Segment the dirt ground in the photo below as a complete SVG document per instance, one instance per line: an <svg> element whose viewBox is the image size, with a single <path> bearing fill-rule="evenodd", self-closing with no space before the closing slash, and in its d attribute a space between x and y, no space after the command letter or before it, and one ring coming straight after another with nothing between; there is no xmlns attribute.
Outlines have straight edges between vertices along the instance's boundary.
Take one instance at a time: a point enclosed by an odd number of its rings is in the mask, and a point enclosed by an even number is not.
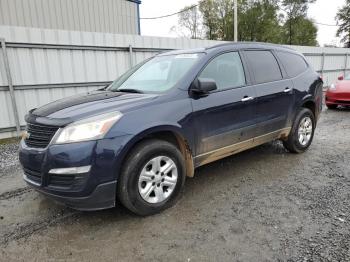
<svg viewBox="0 0 350 262"><path fill-rule="evenodd" d="M306 153L298 155L287 153L279 142L270 143L200 168L195 172L195 177L186 180L183 196L174 207L160 214L145 218L134 216L122 207L96 212L78 212L59 205L28 188L22 180L22 172L18 164L16 153L17 144L0 145L0 261L46 261L50 260L77 261L256 261L350 261L350 110L341 109L336 111L324 110L311 147Z"/></svg>

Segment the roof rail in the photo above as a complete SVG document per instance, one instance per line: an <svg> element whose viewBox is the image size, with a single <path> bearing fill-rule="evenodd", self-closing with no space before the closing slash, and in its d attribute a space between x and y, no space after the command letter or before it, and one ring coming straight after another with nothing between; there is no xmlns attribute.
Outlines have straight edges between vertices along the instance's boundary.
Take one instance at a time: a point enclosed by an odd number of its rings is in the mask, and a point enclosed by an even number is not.
<svg viewBox="0 0 350 262"><path fill-rule="evenodd" d="M275 44L271 43L261 42L224 42L226 43L219 44L212 46L206 48L206 50L222 47L229 46L241 46L245 45L252 46L261 46L283 48L281 49L295 50L291 47L287 47L289 46Z"/></svg>

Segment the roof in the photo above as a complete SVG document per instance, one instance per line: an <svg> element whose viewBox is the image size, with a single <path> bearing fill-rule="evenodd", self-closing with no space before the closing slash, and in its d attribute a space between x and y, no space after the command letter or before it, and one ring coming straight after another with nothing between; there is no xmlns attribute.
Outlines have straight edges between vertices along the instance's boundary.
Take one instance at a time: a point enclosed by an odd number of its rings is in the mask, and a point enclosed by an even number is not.
<svg viewBox="0 0 350 262"><path fill-rule="evenodd" d="M282 45L268 43L258 42L224 42L226 43L219 44L212 46L204 48L184 49L169 51L162 53L158 54L158 56L162 56L173 55L191 53L199 53L203 52L207 53L213 51L218 51L218 49L222 49L232 47L234 47L238 49L249 48L266 49L283 50L291 52L298 53L297 51L290 47Z"/></svg>

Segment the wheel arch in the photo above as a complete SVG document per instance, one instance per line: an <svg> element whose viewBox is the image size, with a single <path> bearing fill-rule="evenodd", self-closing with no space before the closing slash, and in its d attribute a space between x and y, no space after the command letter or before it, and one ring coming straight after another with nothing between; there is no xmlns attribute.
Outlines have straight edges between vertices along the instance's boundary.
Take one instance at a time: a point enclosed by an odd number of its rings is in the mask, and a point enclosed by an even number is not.
<svg viewBox="0 0 350 262"><path fill-rule="evenodd" d="M314 115L316 119L316 104L313 100L309 99L309 100L303 102L301 107L310 109Z"/></svg>
<svg viewBox="0 0 350 262"><path fill-rule="evenodd" d="M138 144L144 140L154 138L166 141L174 145L179 149L185 160L186 176L190 177L194 177L194 164L192 151L190 141L188 141L181 131L180 127L168 125L160 126L152 127L148 128L137 134L126 144L122 153L122 157L119 161L121 166L133 148Z"/></svg>
<svg viewBox="0 0 350 262"><path fill-rule="evenodd" d="M311 94L309 94L304 97L303 98L299 105L299 110L303 108L306 108L311 110L314 115L315 119L315 122L317 122L318 117L318 113L317 106L316 102L314 98Z"/></svg>

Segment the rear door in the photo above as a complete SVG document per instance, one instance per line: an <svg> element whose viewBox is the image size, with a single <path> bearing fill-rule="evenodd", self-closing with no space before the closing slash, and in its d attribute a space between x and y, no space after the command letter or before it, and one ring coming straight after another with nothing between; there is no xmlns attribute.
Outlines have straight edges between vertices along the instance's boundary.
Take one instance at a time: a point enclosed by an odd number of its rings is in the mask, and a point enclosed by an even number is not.
<svg viewBox="0 0 350 262"><path fill-rule="evenodd" d="M208 96L192 99L193 110L194 114L196 143L196 165L205 163L225 153L224 149L230 150L229 146L249 139L254 137L254 128L255 124L254 117L255 113L254 88L246 85L246 79L244 70L239 52L234 51L221 54L212 59L205 67L198 77L215 79L218 89L211 92Z"/></svg>
<svg viewBox="0 0 350 262"><path fill-rule="evenodd" d="M274 54L271 50L258 50L245 50L244 54L249 66L250 71L253 79L256 96L256 122L257 120L256 137L261 136L285 128L288 124L287 122L289 118L288 116L291 112L294 101L293 82L289 79L283 79L282 70Z"/></svg>
<svg viewBox="0 0 350 262"><path fill-rule="evenodd" d="M284 50L279 51L275 51L275 53L282 65L286 72L287 77L290 78L293 83L294 87L294 103L293 107L292 112L289 116L288 125L291 126L293 121L294 121L295 111L297 109L298 103L303 97L307 95L309 87L314 84L315 78L315 74L313 73L309 74L309 73L304 74L310 69L309 66L302 55ZM321 100L318 104L322 104ZM323 96L319 96L319 100L320 98Z"/></svg>

